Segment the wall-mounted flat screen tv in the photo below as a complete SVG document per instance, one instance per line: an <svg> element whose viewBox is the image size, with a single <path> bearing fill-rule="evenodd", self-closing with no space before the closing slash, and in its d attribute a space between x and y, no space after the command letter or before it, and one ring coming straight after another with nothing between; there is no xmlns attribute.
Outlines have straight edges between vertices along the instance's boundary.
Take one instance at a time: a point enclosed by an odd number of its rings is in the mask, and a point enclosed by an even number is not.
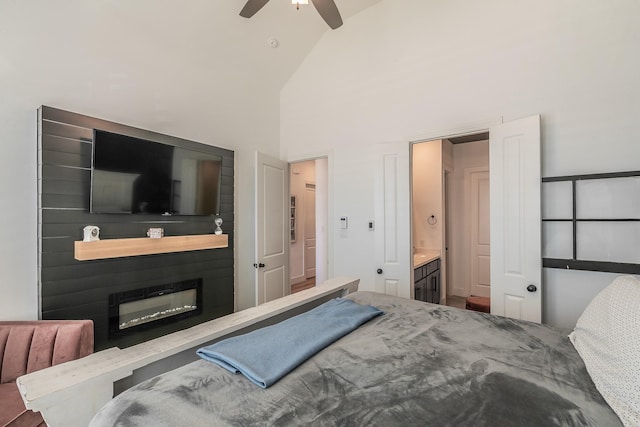
<svg viewBox="0 0 640 427"><path fill-rule="evenodd" d="M94 129L92 178L91 185L91 213L186 215L219 215L221 170L222 157L203 152L157 142Z"/></svg>

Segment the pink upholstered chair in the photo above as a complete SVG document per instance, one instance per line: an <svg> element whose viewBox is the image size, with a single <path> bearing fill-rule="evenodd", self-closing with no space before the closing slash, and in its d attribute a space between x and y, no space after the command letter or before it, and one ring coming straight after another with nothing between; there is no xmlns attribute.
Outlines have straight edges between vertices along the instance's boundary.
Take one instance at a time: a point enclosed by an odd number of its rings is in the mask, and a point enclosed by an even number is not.
<svg viewBox="0 0 640 427"><path fill-rule="evenodd" d="M0 322L0 426L22 427L31 426L46 426L40 414L27 410L20 395L15 382L18 377L41 369L89 355L93 352L94 342L93 322L89 320L45 320L41 321L24 321Z"/></svg>

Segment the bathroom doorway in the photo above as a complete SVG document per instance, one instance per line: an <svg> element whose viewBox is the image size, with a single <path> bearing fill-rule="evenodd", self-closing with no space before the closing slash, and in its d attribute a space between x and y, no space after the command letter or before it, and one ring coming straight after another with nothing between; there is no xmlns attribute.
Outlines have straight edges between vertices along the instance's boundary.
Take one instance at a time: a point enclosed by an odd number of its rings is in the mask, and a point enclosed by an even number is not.
<svg viewBox="0 0 640 427"><path fill-rule="evenodd" d="M478 297L489 307L490 288L489 203L489 132L483 132L467 135L415 143L412 147L412 198L414 262L414 269L419 268L423 262L438 257L439 277L439 303L463 308L467 307L467 298L471 296ZM430 272L435 267L429 267Z"/></svg>

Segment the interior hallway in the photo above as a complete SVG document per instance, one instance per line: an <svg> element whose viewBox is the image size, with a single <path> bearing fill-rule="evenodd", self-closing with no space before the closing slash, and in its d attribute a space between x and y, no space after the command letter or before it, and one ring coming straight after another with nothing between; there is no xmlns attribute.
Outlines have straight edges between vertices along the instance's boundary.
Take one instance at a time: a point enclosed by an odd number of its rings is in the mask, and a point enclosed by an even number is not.
<svg viewBox="0 0 640 427"><path fill-rule="evenodd" d="M315 287L316 283L316 279L315 277L311 277L311 278L305 280L305 281L292 285L291 286L291 294L314 287Z"/></svg>

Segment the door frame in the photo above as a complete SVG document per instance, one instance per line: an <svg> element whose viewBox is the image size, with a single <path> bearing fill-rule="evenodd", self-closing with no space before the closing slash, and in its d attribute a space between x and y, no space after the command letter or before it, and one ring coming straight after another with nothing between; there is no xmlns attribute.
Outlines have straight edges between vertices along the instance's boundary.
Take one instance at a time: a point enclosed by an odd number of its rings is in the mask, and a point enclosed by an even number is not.
<svg viewBox="0 0 640 427"><path fill-rule="evenodd" d="M435 129L410 138L409 151L410 149L410 165L408 178L411 185L413 174L413 145L436 140L441 140L477 134L487 132L494 126L504 124L503 117L501 117L481 121L464 124L458 127L446 129ZM410 201L411 205L409 209L411 214L410 223L410 246L412 249L415 245L413 240L414 232L413 203L413 190L411 187ZM450 268L448 264L447 253L441 253L441 271L447 272ZM446 292L449 292L448 274L443 275L444 280L441 286L444 291L446 302ZM465 285L468 289L469 281L465 275ZM410 263L411 272L413 275L413 262ZM444 219L449 214L445 212ZM444 170L443 172L443 186L444 184ZM450 251L440 251L443 252L452 252Z"/></svg>
<svg viewBox="0 0 640 427"><path fill-rule="evenodd" d="M466 131L452 131L448 133L440 132L434 132L433 135L429 134L413 141L412 144L440 139L448 139L454 137L469 135L475 133L490 132L490 154L490 163L489 167L491 176L494 170L500 170L491 166L492 152L492 142L494 138L491 134L497 135L501 135L509 130L514 128L518 130L517 126L524 126L528 129L524 134L527 139L532 135L537 135L538 144L536 149L540 156L541 144L541 118L539 114L518 118L505 122L501 119L495 123L482 126L465 127ZM540 255L539 264L538 277L532 278L540 288L538 291L534 285L530 292L536 293L539 302L538 306L539 310L529 311L524 315L520 314L523 318L536 322L542 322L542 312L544 308L540 298L543 291L541 257ZM495 230L503 232L502 224L496 228L493 220L499 218L499 214L490 213L491 233L491 242L499 235ZM500 257L500 252L495 251L504 249L504 245L498 245L492 244L491 255L492 262L491 271L491 277L494 278L494 260ZM504 291L506 284L501 282L498 288L498 282L492 284L491 289L492 299L495 299L495 293L499 293L500 290ZM504 307L500 305L495 306L492 302L491 312L500 315L505 315ZM503 185L502 181L491 180L491 193L494 192L497 184ZM411 244L413 247L413 221L411 221ZM537 129L534 134L532 127L535 121L537 121ZM493 212L494 206L493 197L491 203L491 209ZM532 280L531 278L521 276L527 281ZM540 169L538 175L541 179L542 174ZM538 199L538 208L542 200ZM542 237L540 232L538 238ZM540 163L537 167L541 167ZM524 299L520 296L520 300ZM529 304L528 308L532 308Z"/></svg>
<svg viewBox="0 0 640 427"><path fill-rule="evenodd" d="M441 302L446 305L448 294L451 294L451 290L448 285L448 284L452 282L452 268L451 255L452 251L449 251L449 247L451 240L451 225L453 222L451 215L451 182L453 171L444 168L443 173L443 179L444 213L443 217L444 221L443 227L444 233L443 242L443 246L446 262L441 264L441 271L444 278L444 292L441 291Z"/></svg>
<svg viewBox="0 0 640 427"><path fill-rule="evenodd" d="M299 157L295 156L289 157L285 161L289 163L289 169L295 163L322 159L326 159L327 163L327 211L326 238L324 254L326 261L326 266L324 269L324 280L334 277L333 253L334 237L334 221L332 221L334 209L333 178L333 170L334 158L333 149L316 153L310 156L303 156ZM322 280L322 273L319 274L318 251L318 242L316 239L316 285L321 284L318 280L319 276ZM317 201L317 187L318 183L316 181L316 203ZM289 188L289 195L291 193Z"/></svg>

